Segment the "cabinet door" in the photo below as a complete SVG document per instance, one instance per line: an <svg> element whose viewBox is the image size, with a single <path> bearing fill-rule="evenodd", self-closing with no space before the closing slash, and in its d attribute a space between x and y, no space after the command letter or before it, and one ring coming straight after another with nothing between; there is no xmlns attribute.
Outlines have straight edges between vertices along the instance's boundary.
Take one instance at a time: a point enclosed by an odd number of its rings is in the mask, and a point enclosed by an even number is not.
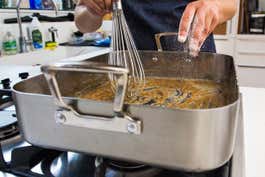
<svg viewBox="0 0 265 177"><path fill-rule="evenodd" d="M234 38L231 37L231 36L227 36L222 38L220 37L215 37L215 41L217 53L222 54L224 54L232 56L234 55L234 42L235 44Z"/></svg>
<svg viewBox="0 0 265 177"><path fill-rule="evenodd" d="M239 86L254 87L260 87L265 88L265 67L260 66L260 67L251 66L247 66L239 65L237 68L237 74L238 78Z"/></svg>
<svg viewBox="0 0 265 177"><path fill-rule="evenodd" d="M238 36L236 42L236 62L238 65L247 66L254 66L258 67L265 66L265 47L264 42L265 44L265 38L264 36L254 35L243 36L243 35Z"/></svg>

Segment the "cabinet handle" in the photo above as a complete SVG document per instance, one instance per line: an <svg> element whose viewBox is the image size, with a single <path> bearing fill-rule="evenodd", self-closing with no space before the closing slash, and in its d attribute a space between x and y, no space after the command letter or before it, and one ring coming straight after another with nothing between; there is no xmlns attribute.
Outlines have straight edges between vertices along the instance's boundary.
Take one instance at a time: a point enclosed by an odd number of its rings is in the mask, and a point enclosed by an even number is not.
<svg viewBox="0 0 265 177"><path fill-rule="evenodd" d="M261 69L265 69L265 66L258 66L244 65L237 65L238 67L245 68L252 68Z"/></svg>

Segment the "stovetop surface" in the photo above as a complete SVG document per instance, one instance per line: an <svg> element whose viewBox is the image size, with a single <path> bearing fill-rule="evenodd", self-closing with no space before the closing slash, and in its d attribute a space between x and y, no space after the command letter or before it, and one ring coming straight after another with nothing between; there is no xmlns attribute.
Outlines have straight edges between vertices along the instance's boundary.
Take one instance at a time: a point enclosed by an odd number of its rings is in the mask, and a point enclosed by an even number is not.
<svg viewBox="0 0 265 177"><path fill-rule="evenodd" d="M223 166L218 169L207 172L199 173L192 173L181 171L174 170L170 170L144 165L111 160L83 154L70 152L64 152L53 150L45 149L38 147L28 145L22 146L18 142L18 148L13 149L11 152L12 153L10 162L3 162L1 159L0 166L0 171L10 173L16 176L29 177L230 177L231 162L229 162Z"/></svg>
<svg viewBox="0 0 265 177"><path fill-rule="evenodd" d="M229 177L230 169L230 163L225 164L225 165L218 169L207 172L199 173L192 173L181 171L173 170L169 170L161 168L146 166L147 165L136 164L119 161L115 161L86 155L75 153L70 152L66 153L64 152L59 156L54 159L50 166L50 170L53 175L57 177L68 177L72 176L85 177Z"/></svg>

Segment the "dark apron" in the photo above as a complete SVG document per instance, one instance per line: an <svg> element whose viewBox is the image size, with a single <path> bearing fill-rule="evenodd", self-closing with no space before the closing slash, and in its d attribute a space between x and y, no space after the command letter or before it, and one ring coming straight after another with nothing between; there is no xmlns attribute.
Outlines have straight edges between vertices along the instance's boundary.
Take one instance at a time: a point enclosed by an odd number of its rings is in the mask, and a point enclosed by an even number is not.
<svg viewBox="0 0 265 177"><path fill-rule="evenodd" d="M125 13L126 19L135 41L136 45L139 50L157 50L154 35L158 33L165 32L178 32L178 28L181 17L186 6L189 2L189 0L122 0L124 13ZM216 52L214 40L212 33L206 40L202 46L201 51L210 52Z"/></svg>

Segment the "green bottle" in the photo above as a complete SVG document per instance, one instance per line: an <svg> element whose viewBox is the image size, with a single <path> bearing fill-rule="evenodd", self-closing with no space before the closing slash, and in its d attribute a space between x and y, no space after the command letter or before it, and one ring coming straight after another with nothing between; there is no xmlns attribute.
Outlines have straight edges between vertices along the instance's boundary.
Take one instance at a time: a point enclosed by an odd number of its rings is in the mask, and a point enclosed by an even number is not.
<svg viewBox="0 0 265 177"><path fill-rule="evenodd" d="M29 27L31 32L32 42L33 40L33 45L34 49L42 49L43 47L43 37L41 27L42 29L41 23L39 22L37 17L33 17L33 19Z"/></svg>
<svg viewBox="0 0 265 177"><path fill-rule="evenodd" d="M11 33L12 32L7 32L5 36L4 37L2 45L3 53L6 55L12 55L17 54L17 44L16 40Z"/></svg>
<svg viewBox="0 0 265 177"><path fill-rule="evenodd" d="M32 31L32 34L33 46L35 49L39 49L43 48L43 42L42 35L39 29L36 29Z"/></svg>

